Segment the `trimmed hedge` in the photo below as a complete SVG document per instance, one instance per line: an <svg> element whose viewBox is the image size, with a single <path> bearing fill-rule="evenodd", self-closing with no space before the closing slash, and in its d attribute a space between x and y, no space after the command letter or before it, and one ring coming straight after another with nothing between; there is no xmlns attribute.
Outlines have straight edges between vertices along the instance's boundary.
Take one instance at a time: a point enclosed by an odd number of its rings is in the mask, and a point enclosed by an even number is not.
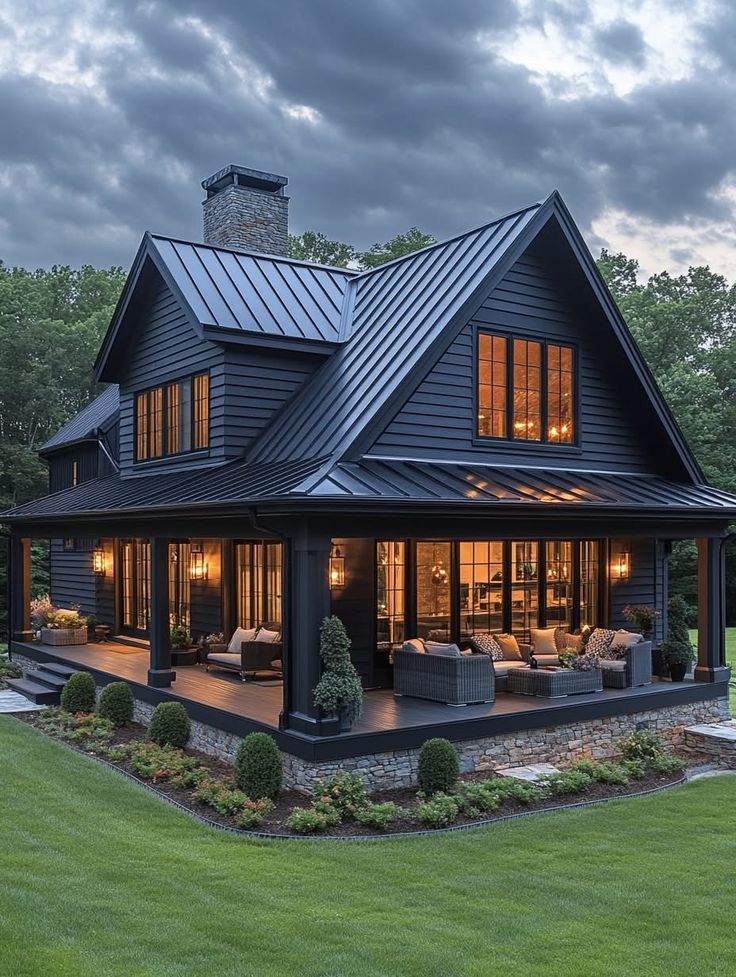
<svg viewBox="0 0 736 977"><path fill-rule="evenodd" d="M267 733L254 732L246 736L239 747L235 764L235 781L239 788L253 799L276 798L282 786L282 758L275 740Z"/></svg>
<svg viewBox="0 0 736 977"><path fill-rule="evenodd" d="M77 672L70 676L61 693L61 705L64 710L71 713L83 712L88 713L94 712L96 697L96 688L93 676L88 672Z"/></svg>
<svg viewBox="0 0 736 977"><path fill-rule="evenodd" d="M450 793L455 788L459 775L459 762L457 752L449 741L443 738L433 738L426 741L421 747L418 763L418 780L421 790L425 793L430 795L439 792Z"/></svg>
<svg viewBox="0 0 736 977"><path fill-rule="evenodd" d="M101 693L97 711L99 716L108 719L116 726L122 726L133 720L134 706L134 697L130 687L125 681L116 681L105 686Z"/></svg>
<svg viewBox="0 0 736 977"><path fill-rule="evenodd" d="M155 743L161 746L169 745L181 748L185 746L189 739L191 730L190 720L183 704L176 702L166 702L158 704L154 710L149 728L150 739Z"/></svg>

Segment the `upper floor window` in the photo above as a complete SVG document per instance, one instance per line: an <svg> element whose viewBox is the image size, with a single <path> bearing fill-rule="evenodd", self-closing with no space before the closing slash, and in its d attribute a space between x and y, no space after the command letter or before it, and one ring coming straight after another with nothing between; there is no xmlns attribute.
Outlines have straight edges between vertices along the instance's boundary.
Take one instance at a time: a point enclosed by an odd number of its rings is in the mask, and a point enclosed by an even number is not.
<svg viewBox="0 0 736 977"><path fill-rule="evenodd" d="M71 485L75 487L78 483L79 478L78 467L78 460L73 460L71 464Z"/></svg>
<svg viewBox="0 0 736 977"><path fill-rule="evenodd" d="M209 445L209 375L205 373L135 394L135 459L141 461L197 450L206 449Z"/></svg>
<svg viewBox="0 0 736 977"><path fill-rule="evenodd" d="M575 376L573 347L533 340L506 337L480 332L478 342L477 388L478 436L560 444L573 444L575 440Z"/></svg>

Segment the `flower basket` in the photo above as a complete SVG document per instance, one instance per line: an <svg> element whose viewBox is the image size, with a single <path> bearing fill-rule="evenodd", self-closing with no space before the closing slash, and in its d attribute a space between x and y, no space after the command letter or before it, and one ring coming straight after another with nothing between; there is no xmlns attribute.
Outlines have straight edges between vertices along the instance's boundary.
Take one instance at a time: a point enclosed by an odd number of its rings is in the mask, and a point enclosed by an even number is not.
<svg viewBox="0 0 736 977"><path fill-rule="evenodd" d="M75 628L61 628L57 629L47 628L41 628L40 633L40 638L42 643L53 646L59 646L82 645L88 643L88 635L87 626Z"/></svg>

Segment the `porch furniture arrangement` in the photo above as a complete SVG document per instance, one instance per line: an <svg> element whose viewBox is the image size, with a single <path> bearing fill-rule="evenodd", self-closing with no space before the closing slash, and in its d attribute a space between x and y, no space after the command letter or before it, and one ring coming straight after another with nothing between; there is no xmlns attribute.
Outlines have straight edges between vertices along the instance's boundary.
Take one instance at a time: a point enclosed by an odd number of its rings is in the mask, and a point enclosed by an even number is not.
<svg viewBox="0 0 736 977"><path fill-rule="evenodd" d="M513 669L528 669L532 650L532 645L511 640L501 632L494 631L487 634L474 635L466 642L476 654L483 654L490 658L494 677L495 691L502 692L507 691L507 679L509 671ZM495 639L498 651L489 650L488 637ZM499 652L502 657L498 658Z"/></svg>
<svg viewBox="0 0 736 977"><path fill-rule="evenodd" d="M482 654L466 654L448 655L427 653L416 650L408 650L404 647L394 652L394 695L421 698L454 706L493 702L495 698L494 676L490 658Z"/></svg>
<svg viewBox="0 0 736 977"><path fill-rule="evenodd" d="M268 623L259 628L251 629L253 639L240 641L240 651L233 650L233 641L223 650L224 646L211 646L205 657L205 670L209 671L210 666L239 673L242 681L246 681L248 675L254 676L260 672L269 672L282 675L282 664L283 644L281 640L280 625L276 623Z"/></svg>
<svg viewBox="0 0 736 977"><path fill-rule="evenodd" d="M602 691L603 687L602 673L600 669L594 669L590 671L579 671L567 668L516 668L509 671L507 675L507 691L514 693L552 698L563 697L570 695Z"/></svg>

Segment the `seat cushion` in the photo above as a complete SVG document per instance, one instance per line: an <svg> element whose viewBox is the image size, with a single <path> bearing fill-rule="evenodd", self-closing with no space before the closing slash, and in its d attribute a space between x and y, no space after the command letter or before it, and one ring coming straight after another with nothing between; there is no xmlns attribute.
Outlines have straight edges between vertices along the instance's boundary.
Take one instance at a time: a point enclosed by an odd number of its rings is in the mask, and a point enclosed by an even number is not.
<svg viewBox="0 0 736 977"><path fill-rule="evenodd" d="M219 653L212 653L207 655L207 662L219 664L235 668L239 670L241 666L241 653L217 652Z"/></svg>
<svg viewBox="0 0 736 977"><path fill-rule="evenodd" d="M601 669L613 671L626 671L626 660L610 659L599 659L598 664Z"/></svg>
<svg viewBox="0 0 736 977"><path fill-rule="evenodd" d="M493 661L493 668L496 675L506 675L509 670L521 668L528 669L529 665L523 661L513 660L505 660L503 661Z"/></svg>
<svg viewBox="0 0 736 977"><path fill-rule="evenodd" d="M531 644L535 657L539 655L558 655L558 650L555 638L557 628L551 627L549 628L532 628L530 632L531 634Z"/></svg>
<svg viewBox="0 0 736 977"><path fill-rule="evenodd" d="M228 645L228 653L235 654L240 654L242 643L245 641L252 641L255 637L257 628L247 629L238 627L235 631Z"/></svg>

